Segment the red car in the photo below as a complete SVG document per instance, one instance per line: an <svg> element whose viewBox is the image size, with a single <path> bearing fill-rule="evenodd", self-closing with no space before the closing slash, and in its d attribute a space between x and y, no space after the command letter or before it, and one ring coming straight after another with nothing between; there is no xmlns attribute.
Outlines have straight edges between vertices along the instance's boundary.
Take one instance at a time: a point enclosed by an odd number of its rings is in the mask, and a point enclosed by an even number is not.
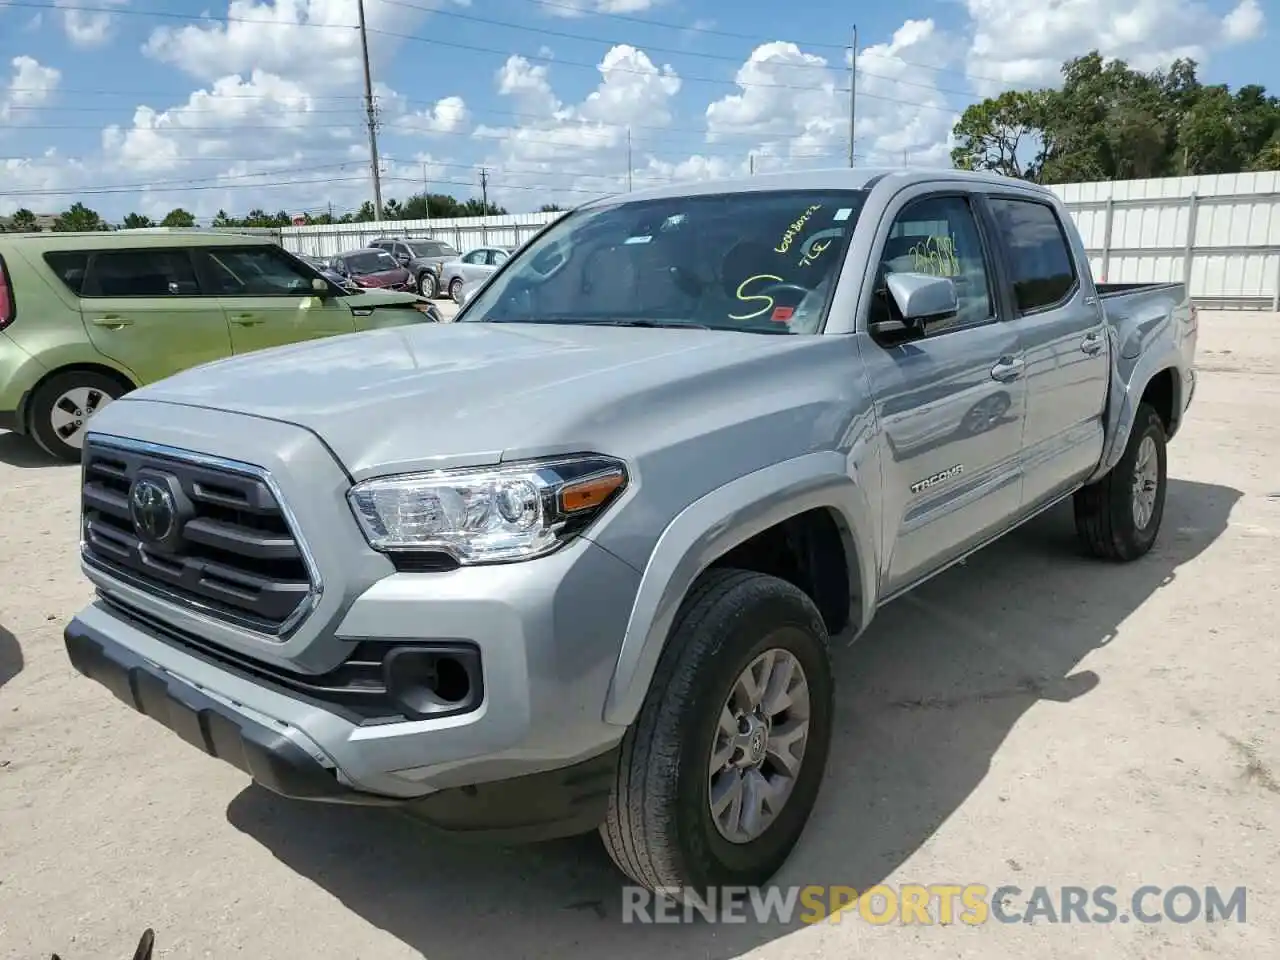
<svg viewBox="0 0 1280 960"><path fill-rule="evenodd" d="M365 288L379 288L400 291L412 289L411 276L408 270L399 264L392 255L383 250L365 248L348 251L331 258L330 262L333 270L352 281L355 285Z"/></svg>

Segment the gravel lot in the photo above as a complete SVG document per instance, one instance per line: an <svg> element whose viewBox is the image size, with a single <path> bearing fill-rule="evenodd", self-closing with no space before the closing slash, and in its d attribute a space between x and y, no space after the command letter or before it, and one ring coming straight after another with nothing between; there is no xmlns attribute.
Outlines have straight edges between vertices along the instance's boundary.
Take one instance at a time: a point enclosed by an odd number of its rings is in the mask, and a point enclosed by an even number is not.
<svg viewBox="0 0 1280 960"><path fill-rule="evenodd" d="M800 884L949 883L1116 886L1122 899L1141 884L1248 887L1248 923L874 926L855 918L836 925L620 926L620 882L593 837L515 850L456 846L386 813L288 803L251 786L240 773L201 754L73 671L63 654L61 628L91 594L76 564L77 469L49 465L15 435L0 438L0 864L0 957L100 960L129 956L143 927L157 930L157 958L211 957L470 960L504 956L567 960L760 957L1033 958L1276 957L1280 895L1280 722L1277 715L1280 548L1280 316L1254 313L1202 314L1200 386L1185 430L1171 447L1169 498L1159 547L1139 564L1117 569L1077 557L1068 510L1056 510L882 612L866 639L839 654L838 740L815 819L779 882Z"/></svg>

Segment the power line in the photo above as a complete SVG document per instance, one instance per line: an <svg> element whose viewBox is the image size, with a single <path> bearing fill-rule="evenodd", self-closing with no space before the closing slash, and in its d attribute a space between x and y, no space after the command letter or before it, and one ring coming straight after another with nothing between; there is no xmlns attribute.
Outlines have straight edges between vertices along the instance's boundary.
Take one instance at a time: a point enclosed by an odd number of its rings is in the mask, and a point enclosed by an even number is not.
<svg viewBox="0 0 1280 960"><path fill-rule="evenodd" d="M54 5L23 0L9 0L7 6L51 11L68 10L181 20L197 23L245 23L276 27L356 30L359 25L304 22L286 23L278 20L258 18L185 14L167 10L141 10L62 3ZM796 46L847 52L848 45L817 41L779 38L655 20L618 13L595 11L592 18L614 20L680 32L742 40L757 44L772 43L790 43ZM398 0L382 0L388 4L442 16L449 16L551 36L556 36L583 41L642 46L632 41L600 38L535 27L504 20L466 15ZM968 79L1004 85L1007 81L1003 78L979 74L966 70L902 58L898 55L872 50L864 50L861 57L886 59L920 70L959 76ZM694 58L741 60L730 56L680 48L662 48L645 45L647 49L662 49L671 53ZM579 7L547 0L519 0L537 6L581 12ZM374 31L395 38L449 44L431 38L385 31ZM775 64L775 66L800 67L804 64ZM864 76L885 76L865 71Z"/></svg>
<svg viewBox="0 0 1280 960"><path fill-rule="evenodd" d="M9 0L9 6L52 11L61 10L107 13L112 15L166 18L198 23L244 23L278 27L322 29L358 29L358 25L304 22L285 24L278 20L229 16L200 16L169 11L141 10L125 8L64 4L56 6L24 0ZM526 60L599 71L599 64L531 54L515 54L501 49L438 39L434 37L369 28L366 32L391 38L473 52L486 53L505 57L520 56ZM811 90L823 87L778 83L756 83L724 78L680 75L681 82L760 88ZM612 65L611 71L647 76L654 75L651 71ZM515 28L541 32L533 28L501 21L492 21ZM712 56L694 51L678 51L685 56ZM804 67L816 71L830 69L829 65ZM419 7L396 0L399 4L428 12L428 8Z"/></svg>

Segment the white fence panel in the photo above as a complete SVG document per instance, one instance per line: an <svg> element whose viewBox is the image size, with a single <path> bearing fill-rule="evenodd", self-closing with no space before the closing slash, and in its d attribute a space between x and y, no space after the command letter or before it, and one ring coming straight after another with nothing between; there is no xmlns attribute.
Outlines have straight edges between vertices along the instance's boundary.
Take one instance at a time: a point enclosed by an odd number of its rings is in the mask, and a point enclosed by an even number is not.
<svg viewBox="0 0 1280 960"><path fill-rule="evenodd" d="M352 249L367 246L369 242L379 237L428 237L448 242L461 252L479 246L518 246L559 215L555 213L532 213L527 214L448 219L386 221L379 224L365 223L321 225L282 228L278 232L280 245L296 253L327 257Z"/></svg>
<svg viewBox="0 0 1280 960"><path fill-rule="evenodd" d="M1186 281L1193 298L1206 305L1280 310L1280 171L1245 174L1061 185L1051 188L1064 200L1084 239L1096 277L1111 282Z"/></svg>
<svg viewBox="0 0 1280 960"><path fill-rule="evenodd" d="M1108 282L1187 282L1193 298L1208 305L1280 309L1280 171L1231 175L1055 185L1051 187L1065 202L1083 238L1095 277ZM364 246L379 236L430 237L447 241L461 251L480 245L517 246L557 217L557 212L484 217L291 227L271 232L287 250L328 257L347 249Z"/></svg>

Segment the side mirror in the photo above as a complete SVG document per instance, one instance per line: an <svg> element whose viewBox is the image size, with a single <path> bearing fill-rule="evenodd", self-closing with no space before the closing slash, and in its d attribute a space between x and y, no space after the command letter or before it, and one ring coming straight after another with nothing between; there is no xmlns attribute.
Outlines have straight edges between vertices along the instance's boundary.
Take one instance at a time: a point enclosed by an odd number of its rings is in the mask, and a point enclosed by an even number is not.
<svg viewBox="0 0 1280 960"><path fill-rule="evenodd" d="M395 258L400 265L404 266L409 263L411 258L405 254L398 254Z"/></svg>
<svg viewBox="0 0 1280 960"><path fill-rule="evenodd" d="M959 307L956 287L951 278L922 273L905 272L889 274L886 279L886 287L902 319L885 321L872 324L871 333L896 333L917 329L930 320L946 318L955 315Z"/></svg>
<svg viewBox="0 0 1280 960"><path fill-rule="evenodd" d="M327 281L321 278L316 278L311 281L311 287L315 295L322 297L326 296L332 291Z"/></svg>
<svg viewBox="0 0 1280 960"><path fill-rule="evenodd" d="M465 284L462 293L462 301L461 306L466 306L473 298L483 284L481 281L474 281Z"/></svg>

